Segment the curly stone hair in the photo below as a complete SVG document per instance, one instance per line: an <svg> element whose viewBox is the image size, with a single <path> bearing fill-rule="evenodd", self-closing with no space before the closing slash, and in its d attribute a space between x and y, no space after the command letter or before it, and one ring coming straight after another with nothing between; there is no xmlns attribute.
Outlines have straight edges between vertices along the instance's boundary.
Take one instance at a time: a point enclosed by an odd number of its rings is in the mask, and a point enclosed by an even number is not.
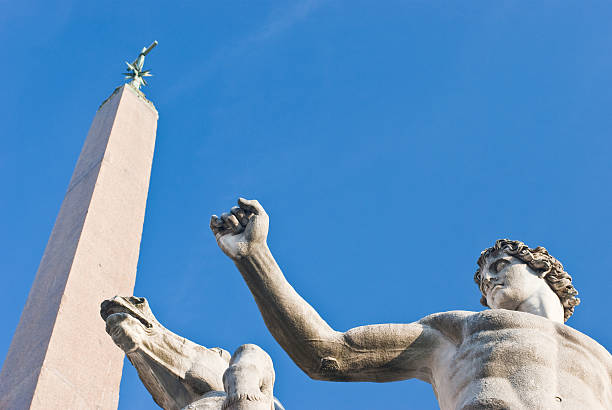
<svg viewBox="0 0 612 410"><path fill-rule="evenodd" d="M546 249L542 247L530 248L521 241L515 241L507 239L498 239L493 247L484 250L481 254L477 262L479 267L474 276L474 280L478 285L482 293L481 279L481 271L487 258L491 255L500 252L500 251L517 258L524 262L542 277L559 298L564 308L564 321L567 321L574 311L574 307L580 303L580 299L576 297L578 293L572 284L572 278L568 273L564 271L563 265L557 259L550 255ZM487 306L486 298L484 292L481 301L482 305Z"/></svg>

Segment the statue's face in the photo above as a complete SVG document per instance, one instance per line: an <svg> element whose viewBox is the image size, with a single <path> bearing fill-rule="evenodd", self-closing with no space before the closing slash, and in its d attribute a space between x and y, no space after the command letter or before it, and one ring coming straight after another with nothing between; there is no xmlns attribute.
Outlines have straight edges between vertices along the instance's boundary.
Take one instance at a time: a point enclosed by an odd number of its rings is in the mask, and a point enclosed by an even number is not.
<svg viewBox="0 0 612 410"><path fill-rule="evenodd" d="M484 266L481 271L481 288L486 298L488 306L492 308L499 308L511 310L516 310L526 300L537 292L543 290L542 286L545 286L551 293L552 291L544 280L538 276L538 273L531 268L524 262L519 259L501 252L492 255L487 258Z"/></svg>
<svg viewBox="0 0 612 410"><path fill-rule="evenodd" d="M144 344L144 341L149 338L148 332L150 333L158 323L150 309L146 299L132 296L128 297L115 296L114 298L102 301L100 313L106 324L106 331L112 338L116 345L123 349L125 353L131 353Z"/></svg>
<svg viewBox="0 0 612 410"><path fill-rule="evenodd" d="M106 330L113 340L115 344L119 347L126 353L130 353L136 350L138 347L143 345L143 342L147 337L145 329L141 322L132 316L126 313L115 313L107 317L106 326Z"/></svg>

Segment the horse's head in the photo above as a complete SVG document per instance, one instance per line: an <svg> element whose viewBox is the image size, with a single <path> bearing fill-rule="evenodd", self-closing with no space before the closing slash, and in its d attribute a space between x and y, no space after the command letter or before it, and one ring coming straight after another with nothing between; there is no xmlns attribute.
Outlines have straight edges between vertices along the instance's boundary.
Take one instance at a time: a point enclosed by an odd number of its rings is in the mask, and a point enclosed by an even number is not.
<svg viewBox="0 0 612 410"><path fill-rule="evenodd" d="M126 297L117 296L102 302L100 313L106 324L106 330L116 345L120 347L137 370L140 378L157 403L165 409L180 409L196 400L206 393L213 391L223 391L222 375L229 365L230 356L228 352L219 348L207 348L196 344L170 331L160 324L153 314L145 298L132 296Z"/></svg>

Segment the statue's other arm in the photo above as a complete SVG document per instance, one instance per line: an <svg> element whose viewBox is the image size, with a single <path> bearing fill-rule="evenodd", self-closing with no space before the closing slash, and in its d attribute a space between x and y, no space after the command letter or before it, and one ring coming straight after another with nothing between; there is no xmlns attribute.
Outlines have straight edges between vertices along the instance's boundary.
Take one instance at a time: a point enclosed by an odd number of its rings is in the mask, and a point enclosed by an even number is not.
<svg viewBox="0 0 612 410"><path fill-rule="evenodd" d="M435 356L440 347L448 343L440 332L424 323L376 325L359 327L343 333L333 330L319 315L293 288L287 281L268 248L266 242L268 223L268 216L258 202L239 199L239 206L220 218L212 216L211 227L221 248L236 264L252 293L268 328L274 337L300 368L314 379L341 381L371 381L380 382L406 379L415 377L430 382L431 369L435 364Z"/></svg>

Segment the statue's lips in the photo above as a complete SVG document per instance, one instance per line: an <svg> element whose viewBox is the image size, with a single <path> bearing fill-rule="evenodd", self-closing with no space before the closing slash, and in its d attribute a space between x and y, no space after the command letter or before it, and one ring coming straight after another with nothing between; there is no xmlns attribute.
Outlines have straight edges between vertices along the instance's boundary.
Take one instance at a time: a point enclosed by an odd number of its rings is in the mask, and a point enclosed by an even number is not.
<svg viewBox="0 0 612 410"><path fill-rule="evenodd" d="M488 290L486 290L486 294L494 294L492 293L502 288L503 287L503 283L495 283L488 286Z"/></svg>
<svg viewBox="0 0 612 410"><path fill-rule="evenodd" d="M136 311L114 300L104 300L101 305L100 314L105 322L111 315L120 313L129 315L140 321L146 328L152 328L152 324L143 317Z"/></svg>

